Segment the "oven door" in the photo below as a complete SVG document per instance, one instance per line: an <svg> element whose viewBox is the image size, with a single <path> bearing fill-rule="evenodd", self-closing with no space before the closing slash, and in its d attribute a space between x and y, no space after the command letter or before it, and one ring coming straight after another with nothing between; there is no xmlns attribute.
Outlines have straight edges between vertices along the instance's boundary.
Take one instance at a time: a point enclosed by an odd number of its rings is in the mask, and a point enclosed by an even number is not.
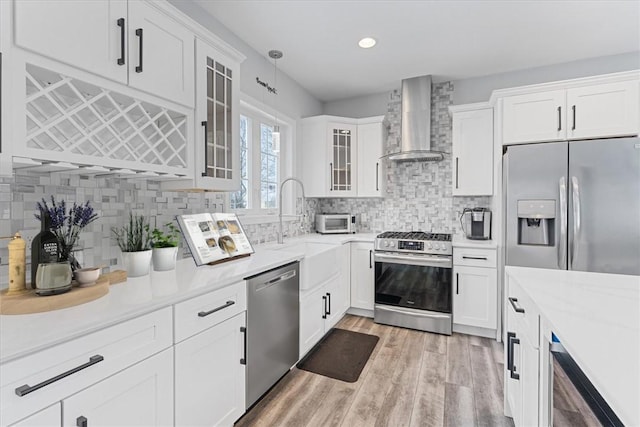
<svg viewBox="0 0 640 427"><path fill-rule="evenodd" d="M394 306L443 313L452 313L452 260L450 256L441 256L377 252L374 257L375 263L375 301L376 305Z"/></svg>

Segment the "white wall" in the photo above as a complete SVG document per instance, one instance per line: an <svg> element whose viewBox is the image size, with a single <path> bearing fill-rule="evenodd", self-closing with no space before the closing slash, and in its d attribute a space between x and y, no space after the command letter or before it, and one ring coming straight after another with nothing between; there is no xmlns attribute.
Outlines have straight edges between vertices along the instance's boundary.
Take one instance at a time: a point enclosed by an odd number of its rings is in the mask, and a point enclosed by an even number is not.
<svg viewBox="0 0 640 427"><path fill-rule="evenodd" d="M582 60L509 72L468 79L453 81L455 89L453 101L454 105L487 101L490 97L493 90L583 77L631 70L640 69L640 52L630 52L630 53L593 58Z"/></svg>
<svg viewBox="0 0 640 427"><path fill-rule="evenodd" d="M215 18L195 3L188 0L168 0L171 4L245 55L246 59L241 66L241 76L240 87L242 92L268 106L276 106L279 111L294 119L322 114L322 103L314 97L291 78L278 69L277 83L278 95L268 93L266 89L256 83L256 77L274 87L274 65L267 52L258 52L239 38ZM288 52L284 52L284 58L278 61L284 61ZM273 49L278 49L278 46L273 46Z"/></svg>
<svg viewBox="0 0 640 427"><path fill-rule="evenodd" d="M390 98L389 92L380 93L342 100L330 102L325 102L323 108L323 114L355 118L360 118L384 115L387 111L388 105Z"/></svg>

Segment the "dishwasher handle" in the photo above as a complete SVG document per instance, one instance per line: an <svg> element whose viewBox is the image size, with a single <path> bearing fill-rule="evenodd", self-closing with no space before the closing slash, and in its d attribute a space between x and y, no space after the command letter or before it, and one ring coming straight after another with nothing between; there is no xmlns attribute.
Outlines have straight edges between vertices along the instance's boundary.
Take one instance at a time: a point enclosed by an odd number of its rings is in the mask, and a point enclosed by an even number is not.
<svg viewBox="0 0 640 427"><path fill-rule="evenodd" d="M297 274L295 269L286 272L279 276L256 285L255 292L260 291L269 287L285 281L294 278Z"/></svg>

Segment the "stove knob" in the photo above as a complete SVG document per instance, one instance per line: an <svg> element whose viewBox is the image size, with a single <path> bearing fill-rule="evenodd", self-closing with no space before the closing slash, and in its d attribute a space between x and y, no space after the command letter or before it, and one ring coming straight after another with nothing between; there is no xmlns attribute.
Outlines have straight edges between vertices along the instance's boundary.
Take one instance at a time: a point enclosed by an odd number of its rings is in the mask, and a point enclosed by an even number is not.
<svg viewBox="0 0 640 427"><path fill-rule="evenodd" d="M389 242L388 241L384 241L383 243L385 247L388 247L389 246Z"/></svg>
<svg viewBox="0 0 640 427"><path fill-rule="evenodd" d="M392 241L390 244L391 247L394 247L395 246L395 242Z"/></svg>
<svg viewBox="0 0 640 427"><path fill-rule="evenodd" d="M430 242L427 246L428 249L432 249L432 245Z"/></svg>

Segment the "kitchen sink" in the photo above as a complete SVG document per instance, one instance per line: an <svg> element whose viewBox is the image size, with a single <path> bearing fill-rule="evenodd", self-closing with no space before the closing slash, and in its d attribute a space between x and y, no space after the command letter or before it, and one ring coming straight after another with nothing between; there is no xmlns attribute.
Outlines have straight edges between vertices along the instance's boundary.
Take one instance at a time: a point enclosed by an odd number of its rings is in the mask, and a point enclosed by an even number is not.
<svg viewBox="0 0 640 427"><path fill-rule="evenodd" d="M307 290L321 284L339 272L339 262L338 253L341 245L323 243L309 242L294 242L296 243L280 245L270 249L274 250L299 253L304 253L304 257L300 263L300 290Z"/></svg>

